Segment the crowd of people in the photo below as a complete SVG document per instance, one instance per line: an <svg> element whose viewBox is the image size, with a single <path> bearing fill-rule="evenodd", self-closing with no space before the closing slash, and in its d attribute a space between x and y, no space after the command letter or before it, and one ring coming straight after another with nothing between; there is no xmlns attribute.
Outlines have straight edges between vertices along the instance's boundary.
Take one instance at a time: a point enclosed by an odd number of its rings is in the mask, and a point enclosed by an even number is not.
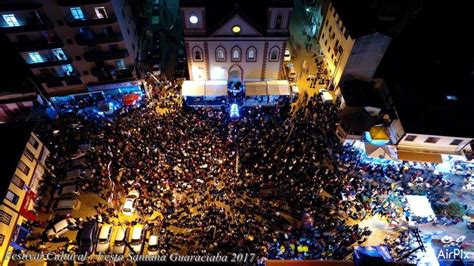
<svg viewBox="0 0 474 266"><path fill-rule="evenodd" d="M139 106L123 107L105 120L70 113L43 127L43 136L52 151L51 166L64 154L70 154L81 144L88 141L94 148L87 157L95 171L95 177L87 180L82 191L96 193L107 199L112 199L110 206L100 206L99 210L104 210L112 217L116 216L124 198L132 189L140 192L135 208L141 218L159 231L159 246L162 254L179 251L187 254L255 252L262 259L344 259L351 255L352 246L363 243L371 233L369 229L359 227L356 222L377 214L387 218L393 226L403 226L406 208L397 202L405 193L419 188L419 178L433 186L444 187L448 181L432 171L407 167L403 164L397 166L366 163L358 149L340 144L335 134L338 112L336 105L324 103L318 94L310 98L306 105L291 112L290 101L283 100L273 107L259 107L243 108L240 120L230 119L225 109L194 109L183 106L179 99L179 87L175 82L150 82L151 86L160 87L151 92L151 99L143 99ZM56 130L60 130L61 134L52 134Z"/></svg>

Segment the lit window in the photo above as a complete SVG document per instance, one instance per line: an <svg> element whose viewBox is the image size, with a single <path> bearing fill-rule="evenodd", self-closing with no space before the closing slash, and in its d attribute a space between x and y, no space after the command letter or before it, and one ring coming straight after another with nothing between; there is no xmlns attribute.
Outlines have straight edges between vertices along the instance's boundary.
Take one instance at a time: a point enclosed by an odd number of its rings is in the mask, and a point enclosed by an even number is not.
<svg viewBox="0 0 474 266"><path fill-rule="evenodd" d="M250 47L249 49L248 47L247 54L247 60L250 61L255 61L256 59L256 49L254 47Z"/></svg>
<svg viewBox="0 0 474 266"><path fill-rule="evenodd" d="M11 191L9 190L6 195L5 198L7 199L14 204L18 204L17 203L19 199L18 195L17 195Z"/></svg>
<svg viewBox="0 0 474 266"><path fill-rule="evenodd" d="M5 14L7 15L3 15L3 19L4 19L8 26L9 27L15 27L20 26L20 25L16 18L14 14Z"/></svg>
<svg viewBox="0 0 474 266"><path fill-rule="evenodd" d="M0 223L2 223L8 225L9 225L12 218L12 216L5 212L6 211L0 210Z"/></svg>
<svg viewBox="0 0 474 266"><path fill-rule="evenodd" d="M84 20L85 18L81 8L79 7L72 7L74 8L70 8L70 11L72 15L75 20Z"/></svg>
<svg viewBox="0 0 474 266"><path fill-rule="evenodd" d="M236 25L232 27L232 32L235 34L239 34L241 31L241 27L237 25Z"/></svg>
<svg viewBox="0 0 474 266"><path fill-rule="evenodd" d="M458 100L457 96L453 95L448 95L446 96L447 100L455 101Z"/></svg>
<svg viewBox="0 0 474 266"><path fill-rule="evenodd" d="M94 8L96 15L96 17L100 19L109 17L107 15L107 13L105 7L96 7Z"/></svg>
<svg viewBox="0 0 474 266"><path fill-rule="evenodd" d="M31 52L30 51L29 56L31 63L40 63L44 62L44 60L41 55L37 52Z"/></svg>
<svg viewBox="0 0 474 266"><path fill-rule="evenodd" d="M23 188L25 184L25 182L19 177L15 174L12 179L12 183L15 184L18 188L23 189Z"/></svg>
<svg viewBox="0 0 474 266"><path fill-rule="evenodd" d="M25 149L24 153L25 157L27 157L29 161L34 161L35 158L34 155L30 150L26 149Z"/></svg>
<svg viewBox="0 0 474 266"><path fill-rule="evenodd" d="M225 49L222 47L218 47L216 50L216 61L224 61L226 60L225 55Z"/></svg>
<svg viewBox="0 0 474 266"><path fill-rule="evenodd" d="M232 61L240 61L241 59L241 52L240 48L236 47L235 46L232 50Z"/></svg>
<svg viewBox="0 0 474 266"><path fill-rule="evenodd" d="M56 48L52 50L53 53L58 60L66 60L66 57L62 49L63 48Z"/></svg>
<svg viewBox="0 0 474 266"><path fill-rule="evenodd" d="M193 14L193 16L192 14L189 18L190 23L195 24L199 22L197 21L199 21L197 16Z"/></svg>
<svg viewBox="0 0 474 266"><path fill-rule="evenodd" d="M120 70L125 69L126 69L125 63L123 59L119 59L121 60L116 60L115 62L116 68Z"/></svg>
<svg viewBox="0 0 474 266"><path fill-rule="evenodd" d="M202 61L203 59L202 49L199 47L195 47L192 49L193 59L195 61Z"/></svg>
<svg viewBox="0 0 474 266"><path fill-rule="evenodd" d="M17 168L23 173L26 175L28 175L30 171L30 169L23 161L19 161Z"/></svg>
<svg viewBox="0 0 474 266"><path fill-rule="evenodd" d="M67 65L62 65L61 67L64 74L64 75L68 75L68 76L73 74L73 69L71 65L69 64L65 64Z"/></svg>

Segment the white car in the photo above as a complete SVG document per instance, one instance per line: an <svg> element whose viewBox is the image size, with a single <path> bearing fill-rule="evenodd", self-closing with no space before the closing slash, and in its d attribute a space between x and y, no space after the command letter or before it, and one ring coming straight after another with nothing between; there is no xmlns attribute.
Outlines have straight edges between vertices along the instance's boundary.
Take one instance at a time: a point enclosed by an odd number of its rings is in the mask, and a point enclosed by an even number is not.
<svg viewBox="0 0 474 266"><path fill-rule="evenodd" d="M333 103L333 96L325 89L321 89L319 92L319 93L321 96L323 102L326 103Z"/></svg>
<svg viewBox="0 0 474 266"><path fill-rule="evenodd" d="M147 255L156 256L158 255L158 236L156 235L151 235L149 238L148 245L148 249L147 247L148 253Z"/></svg>
<svg viewBox="0 0 474 266"><path fill-rule="evenodd" d="M102 252L107 252L109 248L111 238L112 234L112 226L108 224L104 224L101 228L98 236L98 240L96 248L96 252L98 253Z"/></svg>
<svg viewBox="0 0 474 266"><path fill-rule="evenodd" d="M130 191L125 200L125 202L123 206L122 207L122 213L125 215L132 215L135 211L135 207L134 207L136 199L139 197L139 192L135 190L131 190L133 191Z"/></svg>
<svg viewBox="0 0 474 266"><path fill-rule="evenodd" d="M117 231L112 249L113 254L124 254L126 249L126 245L125 243L127 240L129 233L129 228L127 227L119 226L117 229Z"/></svg>
<svg viewBox="0 0 474 266"><path fill-rule="evenodd" d="M145 232L143 225L138 224L133 227L130 241L130 245L133 250L136 254L141 254L144 240Z"/></svg>
<svg viewBox="0 0 474 266"><path fill-rule="evenodd" d="M291 54L289 48L286 48L285 50L284 57L284 61L291 61Z"/></svg>
<svg viewBox="0 0 474 266"><path fill-rule="evenodd" d="M77 225L76 220L73 218L69 218L62 220L55 224L52 228L48 230L46 234L48 239L51 240L55 238L59 237L65 233L69 231L69 228Z"/></svg>

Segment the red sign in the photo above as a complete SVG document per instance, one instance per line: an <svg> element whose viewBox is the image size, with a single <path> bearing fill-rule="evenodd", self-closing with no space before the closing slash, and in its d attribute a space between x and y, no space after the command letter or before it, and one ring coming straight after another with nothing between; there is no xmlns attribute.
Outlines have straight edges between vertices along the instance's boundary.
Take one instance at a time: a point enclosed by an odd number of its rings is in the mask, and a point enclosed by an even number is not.
<svg viewBox="0 0 474 266"><path fill-rule="evenodd" d="M20 214L21 215L29 220L35 221L36 219L36 215L31 211L29 209L30 204L34 202L38 196L36 193L31 190L28 190L25 195L25 197L23 201L19 212Z"/></svg>

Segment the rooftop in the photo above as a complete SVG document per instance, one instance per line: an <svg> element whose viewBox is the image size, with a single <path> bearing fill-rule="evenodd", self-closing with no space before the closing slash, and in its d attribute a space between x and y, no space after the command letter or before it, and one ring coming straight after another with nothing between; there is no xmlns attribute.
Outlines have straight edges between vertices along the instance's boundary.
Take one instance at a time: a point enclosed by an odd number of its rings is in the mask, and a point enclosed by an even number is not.
<svg viewBox="0 0 474 266"><path fill-rule="evenodd" d="M0 126L0 145L1 149L0 158L0 199L3 199L5 196L14 173L23 152L32 132L33 127L32 125L18 124L5 124Z"/></svg>
<svg viewBox="0 0 474 266"><path fill-rule="evenodd" d="M474 125L473 121L474 107L474 53L472 40L466 32L455 32L459 25L467 25L465 19L470 18L471 14L465 14L467 9L456 6L445 5L429 0L417 17L398 38L393 39L381 64L378 72L386 79L399 116L405 131L410 133L462 137L474 137ZM441 38L440 29L453 29L443 31ZM439 14L446 14L441 20Z"/></svg>
<svg viewBox="0 0 474 266"><path fill-rule="evenodd" d="M349 34L353 38L355 38L378 31L378 27L377 18L374 12L368 8L369 6L366 0L332 0L331 2L335 9L337 14L341 19ZM334 14L330 11L326 16L331 16Z"/></svg>
<svg viewBox="0 0 474 266"><path fill-rule="evenodd" d="M233 0L181 0L180 5L182 7L205 7L206 9L205 15L206 15L207 34L211 34L236 14L243 18L257 30L263 34L266 34L267 22L267 7L292 7L292 0L237 0L239 1Z"/></svg>

